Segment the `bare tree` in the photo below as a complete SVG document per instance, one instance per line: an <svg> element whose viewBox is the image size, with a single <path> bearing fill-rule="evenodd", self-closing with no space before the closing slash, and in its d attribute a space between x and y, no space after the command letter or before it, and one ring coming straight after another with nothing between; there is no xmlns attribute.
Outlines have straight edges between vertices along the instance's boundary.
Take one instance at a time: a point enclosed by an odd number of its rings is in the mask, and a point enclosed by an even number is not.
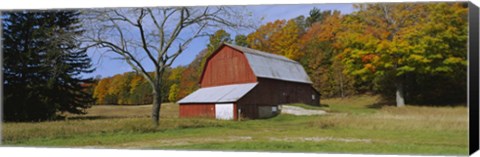
<svg viewBox="0 0 480 157"><path fill-rule="evenodd" d="M242 24L242 15L232 8L218 6L220 7L201 7L189 8L185 7L173 8L144 8L89 10L86 14L85 23L91 28L87 33L86 40L90 47L97 47L119 55L121 60L123 60L127 63L138 73L142 75L151 84L153 91L152 121L155 125L159 125L160 112L162 100L161 88L163 84L162 76L166 68L171 66L176 59L189 45L194 39L208 35L209 29L217 27L230 28L236 28L246 26ZM146 66L153 64L154 69L153 72L148 72Z"/></svg>

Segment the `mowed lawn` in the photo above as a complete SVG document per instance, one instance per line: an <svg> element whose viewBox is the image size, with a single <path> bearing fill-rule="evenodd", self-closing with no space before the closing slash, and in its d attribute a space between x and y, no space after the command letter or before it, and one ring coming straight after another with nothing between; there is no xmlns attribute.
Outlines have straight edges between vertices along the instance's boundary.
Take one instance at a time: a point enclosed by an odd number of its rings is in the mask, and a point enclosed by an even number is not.
<svg viewBox="0 0 480 157"><path fill-rule="evenodd" d="M328 107L305 107L311 109L325 109L330 114L317 116L296 116L283 114L270 119L237 121L227 121L208 119L178 119L178 105L169 103L163 104L161 114L161 123L159 127L153 127L149 117L151 106L95 106L88 110L89 114L81 116L70 116L68 120L32 123L3 123L2 128L3 145L22 146L38 146L100 148L166 149L189 150L213 150L303 152L342 153L407 154L468 155L468 123L466 107L430 107L408 106L401 108L397 108L393 106L378 106L380 100L377 96L364 95L341 99L322 99L322 105L327 103Z"/></svg>

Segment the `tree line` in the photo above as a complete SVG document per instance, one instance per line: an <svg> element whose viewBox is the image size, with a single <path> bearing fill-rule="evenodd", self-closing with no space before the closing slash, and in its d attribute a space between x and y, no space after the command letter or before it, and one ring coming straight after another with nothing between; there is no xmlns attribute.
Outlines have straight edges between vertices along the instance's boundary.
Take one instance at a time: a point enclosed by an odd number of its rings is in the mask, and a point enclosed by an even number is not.
<svg viewBox="0 0 480 157"><path fill-rule="evenodd" d="M406 104L428 104L432 105L462 103L466 103L467 39L467 3L378 3L376 4L357 4L353 6L358 10L350 14L343 15L338 11L323 11L316 9L311 10L308 17L301 16L287 20L277 20L261 26L254 32L247 35L245 43L248 47L286 56L301 63L305 68L313 82L314 87L325 97L342 97L358 93L373 92L383 95L386 100L391 100L399 106L403 106Z"/></svg>
<svg viewBox="0 0 480 157"><path fill-rule="evenodd" d="M372 92L380 94L387 100L395 101L398 106L402 106L406 103L413 104L420 104L439 105L461 103L466 103L467 37L467 3L417 3L385 4L377 4L360 4L353 6L358 10L350 14L342 15L340 11L330 10L322 11L316 8L312 9L307 17L301 16L286 20L277 20L263 25L248 35L238 35L233 39L236 44L285 56L301 63L304 67L312 80L314 87L321 93L323 98L334 97L343 97L360 93ZM216 40L209 40L215 46L217 40L232 41L229 35L220 30Z"/></svg>

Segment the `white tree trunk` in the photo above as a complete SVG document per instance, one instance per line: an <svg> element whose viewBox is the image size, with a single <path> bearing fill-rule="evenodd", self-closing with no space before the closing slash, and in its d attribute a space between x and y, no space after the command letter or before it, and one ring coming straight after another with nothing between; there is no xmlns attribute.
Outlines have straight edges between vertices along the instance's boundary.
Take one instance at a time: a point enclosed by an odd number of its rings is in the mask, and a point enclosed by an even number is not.
<svg viewBox="0 0 480 157"><path fill-rule="evenodd" d="M403 84L398 82L396 84L396 105L397 107L401 107L405 106L404 92L403 88Z"/></svg>

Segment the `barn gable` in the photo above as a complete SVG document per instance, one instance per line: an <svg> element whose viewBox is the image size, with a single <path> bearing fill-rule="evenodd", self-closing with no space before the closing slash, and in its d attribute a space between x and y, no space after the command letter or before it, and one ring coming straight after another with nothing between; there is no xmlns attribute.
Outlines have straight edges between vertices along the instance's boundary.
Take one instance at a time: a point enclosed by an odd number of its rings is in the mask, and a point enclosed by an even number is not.
<svg viewBox="0 0 480 157"><path fill-rule="evenodd" d="M208 87L224 85L232 84L249 83L253 83L257 82L257 78L253 71L250 67L246 57L243 53L233 48L226 46L221 46L217 51L210 55L205 64L204 67L200 82L201 87Z"/></svg>
<svg viewBox="0 0 480 157"><path fill-rule="evenodd" d="M303 67L297 62L282 56L260 51L248 48L230 44L224 43L226 45L233 48L238 50L244 53L248 61L250 66L254 73L257 77L275 79L279 80L296 82L305 83L311 84L312 83L309 77Z"/></svg>

